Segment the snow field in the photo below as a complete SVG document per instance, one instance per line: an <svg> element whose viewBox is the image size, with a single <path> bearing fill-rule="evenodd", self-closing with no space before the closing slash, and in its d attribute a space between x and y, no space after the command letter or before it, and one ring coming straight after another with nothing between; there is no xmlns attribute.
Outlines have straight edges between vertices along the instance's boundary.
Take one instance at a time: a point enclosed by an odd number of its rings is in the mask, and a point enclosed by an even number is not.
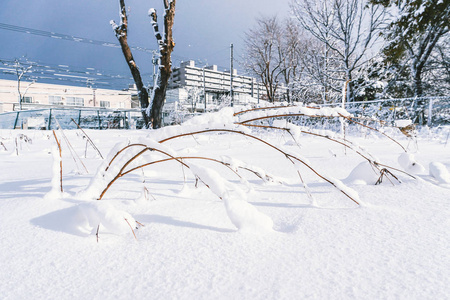
<svg viewBox="0 0 450 300"><path fill-rule="evenodd" d="M318 206L312 206L291 163L275 152L244 137L231 134L210 134L170 141L166 146L175 150L177 154L214 157L228 156L259 167L284 180L285 184L265 183L251 173L239 170L251 186L244 185L233 172L222 166L209 162L192 162L200 173L207 169L219 174L226 180L216 194L201 183L195 189L195 178L177 162L160 163L144 170L145 185L156 200L138 201L142 191L142 172L127 175L117 181L99 202L79 197L91 181L102 162L92 149L88 149L84 162L91 173L81 175L63 145L64 197L45 199L52 186L54 160L50 151L53 141L46 131L20 131L32 138L33 144L24 145L16 156L11 138L19 131L0 131L8 151L0 151L0 233L2 237L0 256L3 268L0 274L0 293L4 299L74 299L78 298L109 299L149 298L156 299L362 299L444 299L449 295L450 262L448 233L450 201L449 190L429 174L445 174L450 165L447 147L441 139L418 138L419 151L414 153L414 159L424 166L436 165L437 173L431 167L415 175L417 180L400 174L401 185L393 179L394 187L386 178L381 185L348 183L345 179L364 160L359 156L328 141L301 135L301 150L294 144L286 144L291 136L277 132L264 133L264 137L276 145L305 156L316 170L341 180L357 192L366 205L359 207L340 192L301 166L302 174L313 194ZM230 199L249 202L251 215L264 215L262 225L273 222L272 230L238 230L218 194L225 195L229 189L235 194ZM367 138L351 137L383 162L397 168L402 168L397 159L402 153L401 149L390 141L370 134ZM100 230L98 244L95 235L95 225L85 226L79 210L95 211L93 218L107 219L106 212L125 213L145 226L136 230L137 242L126 223L114 223ZM153 134L146 131L88 131L104 155L118 142L138 141ZM79 155L84 152L85 142L75 131L66 131ZM237 212L242 212L243 203L239 201ZM398 135L403 145L408 142Z"/></svg>

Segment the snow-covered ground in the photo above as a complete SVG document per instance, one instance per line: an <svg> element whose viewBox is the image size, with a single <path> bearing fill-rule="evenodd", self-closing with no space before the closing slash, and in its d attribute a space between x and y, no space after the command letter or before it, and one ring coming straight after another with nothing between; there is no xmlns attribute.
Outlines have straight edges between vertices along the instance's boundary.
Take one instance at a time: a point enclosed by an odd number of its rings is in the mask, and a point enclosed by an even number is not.
<svg viewBox="0 0 450 300"><path fill-rule="evenodd" d="M157 163L119 178L98 202L92 199L105 177L94 175L104 162L78 130L63 131L77 154L71 154L61 131L56 132L62 144L63 181L64 195L58 191L58 157L52 132L40 131L1 130L0 161L0 299L361 299L448 299L450 295L450 185L446 180L450 166L449 128L438 131L419 132L417 143L409 142L410 157L395 143L378 133L352 134L349 139L362 146L382 163L400 169L407 167L411 161L424 168L409 169L417 179L392 171L403 183L398 183L393 177L385 178L380 185L374 185L371 178L354 179L359 174L367 175L363 165L349 176L353 169L365 160L354 152L328 140L308 135L298 135L298 146L287 133L262 129L255 133L279 148L306 158L317 172L342 181L359 194L360 206L302 165L299 169L314 198L314 203L307 195L293 164L278 151L249 137L233 133L213 132L171 140L162 145L176 157L208 157L230 162L232 167L240 161L271 174L276 182L264 182L252 173L239 170L242 180L230 169L216 162L191 159L183 159L210 189L176 161ZM160 138L161 134L154 131L100 131L86 130L105 158L118 142L126 144ZM394 129L391 133L405 148L409 141ZM158 154L153 151L140 164L157 158ZM134 236L129 224L139 227ZM96 235L97 223L101 223L98 241ZM144 187L150 192L146 198L143 193Z"/></svg>

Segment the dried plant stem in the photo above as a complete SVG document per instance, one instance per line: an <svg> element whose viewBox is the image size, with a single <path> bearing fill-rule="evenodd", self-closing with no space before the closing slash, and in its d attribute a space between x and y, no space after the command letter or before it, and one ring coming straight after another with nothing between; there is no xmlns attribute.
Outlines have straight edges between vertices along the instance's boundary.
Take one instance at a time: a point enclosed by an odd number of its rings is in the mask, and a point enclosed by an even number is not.
<svg viewBox="0 0 450 300"><path fill-rule="evenodd" d="M250 109L234 113L233 116L235 116L249 112L263 110L277 109L282 108L293 107L297 107L294 105L288 105L286 106L280 106L266 107L262 107ZM304 108L315 109L320 109L320 107L315 107L307 106Z"/></svg>
<svg viewBox="0 0 450 300"><path fill-rule="evenodd" d="M400 172L414 179L416 179L416 177L406 172L401 170L378 162L373 159L366 156L359 151L353 147L345 143L352 143L348 140L341 141L333 138L329 136L303 130L300 130L300 132L306 134L327 139L334 142L342 145L352 150L366 160L379 171L381 171L380 168L381 167L387 168L393 170ZM291 131L288 128L263 125L245 124L245 126L252 127L283 130L289 132Z"/></svg>
<svg viewBox="0 0 450 300"><path fill-rule="evenodd" d="M223 162L212 158L202 157L175 157L163 151L158 151L170 157L168 158L150 162L137 166L126 171L124 171L127 166L135 159L146 151L157 151L159 150L151 148L147 148L142 150L125 164L114 178L109 182L107 186L102 192L98 200L101 200L106 192L112 185L116 180L134 171L142 168L148 166L155 164L174 160L180 163L185 167L190 168L187 164L182 161L188 159L198 159L211 161L222 164L231 170L235 174L240 178L242 178L236 171L231 168L229 164ZM253 172L257 175L257 171L250 171ZM262 178L261 176L258 177Z"/></svg>
<svg viewBox="0 0 450 300"><path fill-rule="evenodd" d="M57 144L59 150L60 164L60 186L61 194L63 191L63 187L62 170L62 152L61 145L58 139L54 130L53 129L53 134Z"/></svg>
<svg viewBox="0 0 450 300"><path fill-rule="evenodd" d="M71 144L70 141L65 134L64 131L60 125L59 121L55 118L54 118L61 133L69 149L71 155L78 169L78 165L77 158L87 173L89 173L88 169L86 167L79 156L78 155Z"/></svg>
<svg viewBox="0 0 450 300"><path fill-rule="evenodd" d="M249 112L263 110L276 109L289 107L291 106L274 106L272 107L262 107L250 109L242 111L237 112L232 115L235 116ZM293 107L292 105L291 107Z"/></svg>
<svg viewBox="0 0 450 300"><path fill-rule="evenodd" d="M408 151L397 141L391 137L384 133L374 128L364 124L356 121L349 117L345 116L342 115L342 114L338 114L342 117L348 120L349 121L367 128L375 131L383 135L397 144L406 152Z"/></svg>
<svg viewBox="0 0 450 300"><path fill-rule="evenodd" d="M124 219L128 224L133 234L135 239L137 240L137 238L133 229L131 225L127 219L125 217Z"/></svg>
<svg viewBox="0 0 450 300"><path fill-rule="evenodd" d="M113 160L117 157L118 153L122 153L125 149L129 149L130 147L143 146L145 147L125 163L119 171L117 175L110 181L106 187L102 192L98 200L101 200L108 189L113 185L115 181L124 176L139 169L155 164L169 161L174 160L178 162L183 166L189 168L189 165L183 162L183 160L196 159L201 160L205 160L215 162L223 165L233 172L234 174L240 178L242 178L231 166L230 164L213 158L203 157L175 157L161 150L145 146L144 144L130 144L119 151L113 158L110 162L107 168L109 168ZM168 156L168 158L150 162L140 165L125 171L129 164L146 151L156 151ZM261 174L254 170L248 167L237 166L239 168L248 171L254 174L261 179L264 180ZM271 180L272 178L266 174L266 180ZM210 187L206 184L199 178L205 185Z"/></svg>
<svg viewBox="0 0 450 300"><path fill-rule="evenodd" d="M17 157L19 155L18 150L18 140L16 136L15 140L16 152Z"/></svg>
<svg viewBox="0 0 450 300"><path fill-rule="evenodd" d="M142 147L147 148L147 145L139 143L133 143L135 144L130 144L121 149L113 156L105 169L105 171L107 171L111 165L114 160L122 153L126 150L132 147Z"/></svg>
<svg viewBox="0 0 450 300"><path fill-rule="evenodd" d="M242 178L237 172L230 167L230 164L221 161L216 159L205 157L172 157L165 159L151 162L141 165L126 171L122 173L122 177L123 176L136 170L144 167L150 165L157 163L162 162L173 160L180 160L180 161L188 159L192 159L205 160L214 162L222 164L230 170L240 178Z"/></svg>
<svg viewBox="0 0 450 300"><path fill-rule="evenodd" d="M259 117L238 122L236 124L242 125L246 125L246 123L267 119L277 118L286 117L298 117L303 116L315 118L334 118L334 116L327 116L315 115L311 115L296 113L294 114L282 114L265 116Z"/></svg>
<svg viewBox="0 0 450 300"><path fill-rule="evenodd" d="M317 118L321 117L324 118L333 118L333 116L322 116L316 115L294 114L281 114L279 115L273 115L260 117L251 119L236 123L236 124L243 125L248 125L245 123L267 119L282 117L286 117L305 116ZM383 135L391 140L397 144L406 152L408 151L397 141L391 137L380 131L374 128L364 124L356 121L349 117L341 114L339 114L339 116L349 121L375 131Z"/></svg>
<svg viewBox="0 0 450 300"><path fill-rule="evenodd" d="M287 159L297 161L304 165L320 178L332 185L354 202L359 205L359 203L344 191L336 186L337 185L319 173L305 162L299 158L293 155L289 154L275 146L259 138L249 134L242 132L234 130L226 129L209 129L188 133L177 135L158 141L161 143L177 138L196 134L200 134L214 132L227 132L231 133L238 134L254 139L270 147L283 154Z"/></svg>
<svg viewBox="0 0 450 300"><path fill-rule="evenodd" d="M82 132L85 136L86 136L87 140L94 149L95 150L96 150L98 154L99 154L102 159L104 159L104 158L101 153L99 149L96 146L92 140L87 134L79 125L72 117L71 119Z"/></svg>
<svg viewBox="0 0 450 300"><path fill-rule="evenodd" d="M134 160L147 151L154 151L159 152L169 157L174 157L171 155L161 150L153 148L148 147L144 145L146 147L136 154L124 164L115 177L108 183L107 187L103 190L101 194L97 200L101 200L105 193L116 180L121 177L124 176L124 171ZM181 161L177 159L177 161L189 168L186 164ZM129 148L128 146L124 148ZM118 152L123 152L122 150Z"/></svg>
<svg viewBox="0 0 450 300"><path fill-rule="evenodd" d="M0 142L1 146L2 145L6 152L7 151L8 151L6 147L3 142Z"/></svg>
<svg viewBox="0 0 450 300"><path fill-rule="evenodd" d="M98 244L99 236L99 231L100 223L97 228L96 235L97 242Z"/></svg>

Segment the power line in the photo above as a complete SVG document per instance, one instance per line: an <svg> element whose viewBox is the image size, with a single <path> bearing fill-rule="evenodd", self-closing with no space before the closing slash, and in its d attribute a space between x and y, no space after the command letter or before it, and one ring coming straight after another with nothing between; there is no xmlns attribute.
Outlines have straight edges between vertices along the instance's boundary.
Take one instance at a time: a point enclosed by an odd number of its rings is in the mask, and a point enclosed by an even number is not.
<svg viewBox="0 0 450 300"><path fill-rule="evenodd" d="M0 23L0 29L29 34L46 37L62 40L77 42L90 44L107 47L118 48L122 47L119 44L115 43L98 40L81 37L58 33L47 31L13 25L2 23ZM152 53L155 49L150 49L138 46L132 46L131 49L133 50L140 51L148 53Z"/></svg>
<svg viewBox="0 0 450 300"><path fill-rule="evenodd" d="M76 83L80 85L96 86L121 87L127 86L132 80L130 75L113 74L92 68L89 67L85 68L76 67L65 65L57 65L31 61L27 60L0 59L0 66L3 65L0 69L0 74L4 74L8 76L16 77L16 69L18 65L26 67L31 67L29 71L25 74L25 78L33 80L45 80L69 82Z"/></svg>
<svg viewBox="0 0 450 300"><path fill-rule="evenodd" d="M0 23L0 30L6 30L16 32L23 33L45 37L61 40L83 43L112 48L121 48L120 44L87 38L58 33L54 32L41 30L13 25L10 24ZM139 46L130 46L130 49L147 53L151 54L156 50L143 47ZM174 55L172 53L172 57L179 62L191 59L186 57ZM195 61L201 62L201 60L197 60Z"/></svg>

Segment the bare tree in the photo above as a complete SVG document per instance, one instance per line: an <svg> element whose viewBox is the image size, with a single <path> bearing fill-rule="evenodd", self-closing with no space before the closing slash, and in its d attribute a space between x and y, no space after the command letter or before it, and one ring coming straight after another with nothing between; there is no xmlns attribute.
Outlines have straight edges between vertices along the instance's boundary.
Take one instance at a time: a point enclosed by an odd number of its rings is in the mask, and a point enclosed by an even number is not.
<svg viewBox="0 0 450 300"><path fill-rule="evenodd" d="M291 5L295 15L303 28L308 31L317 39L325 45L325 51L332 51L336 53L342 64L342 69L340 70L342 74L341 81L349 83L347 90L347 101L351 101L354 96L356 88L354 78L354 72L370 59L369 51L377 40L377 33L383 21L385 13L385 7L368 4L362 0L327 0L323 1L307 0L292 0Z"/></svg>
<svg viewBox="0 0 450 300"><path fill-rule="evenodd" d="M111 23L117 38L121 46L123 54L130 69L138 91L138 95L141 106L145 126L148 127L150 123L154 129L160 128L162 121L162 109L164 104L166 91L171 72L171 54L175 45L173 40L172 29L174 21L175 9L176 0L163 0L165 10L164 17L164 32L162 36L158 28L156 9L150 9L149 14L154 32L159 48L159 67L150 99L152 106L149 105L149 97L147 88L144 86L139 69L134 59L127 40L128 24L125 2L124 0L119 0L121 11L121 21L119 26L113 20Z"/></svg>
<svg viewBox="0 0 450 300"><path fill-rule="evenodd" d="M317 103L319 98L324 103L332 103L341 98L342 86L342 78L341 73L342 65L334 52L329 49L322 43L316 39L310 36L304 35L302 38L303 47L299 50L298 57L300 61L301 71L295 80L295 89L301 93L304 101Z"/></svg>
<svg viewBox="0 0 450 300"><path fill-rule="evenodd" d="M203 93L203 89L202 89L198 87L190 87L186 89L188 94L187 97L186 102L189 106L189 108L190 112L195 113L197 108L197 104L200 102L200 98Z"/></svg>
<svg viewBox="0 0 450 300"><path fill-rule="evenodd" d="M109 21L112 26L116 36L121 46L122 51L133 78L136 85L139 100L142 112L144 123L147 129L150 120L146 111L149 105L148 94L147 88L144 85L140 73L139 69L135 61L130 48L128 44L128 21L126 8L124 0L119 0L120 6L120 12L121 20L118 26L113 20Z"/></svg>
<svg viewBox="0 0 450 300"><path fill-rule="evenodd" d="M153 128L156 129L161 127L162 117L162 109L164 104L166 91L169 79L172 71L171 54L175 45L173 38L173 34L172 30L174 22L176 0L163 0L165 9L164 18L164 32L162 37L157 22L157 14L155 9L149 9L149 15L153 21L151 21L155 36L159 46L159 63L158 72L152 92L151 98L152 104L151 109L147 111L150 116Z"/></svg>
<svg viewBox="0 0 450 300"><path fill-rule="evenodd" d="M245 34L246 57L244 61L244 65L247 70L260 78L265 87L268 99L271 103L274 101L276 92L279 86L280 75L282 74L282 63L280 59L281 43L281 28L276 17L263 17L258 19L256 28L252 29Z"/></svg>
<svg viewBox="0 0 450 300"><path fill-rule="evenodd" d="M280 41L280 46L278 49L278 59L280 62L281 71L287 90L286 96L289 103L293 100L293 83L295 79L298 75L299 68L301 68L300 61L299 57L300 57L304 49L303 45L304 45L300 39L300 34L299 29L290 18L285 23Z"/></svg>
<svg viewBox="0 0 450 300"><path fill-rule="evenodd" d="M30 87L31 85L35 83L35 80L28 84L24 93L22 95L21 88L21 81L28 72L33 68L33 64L28 62L26 59L24 63L22 63L19 59L15 59L14 61L14 65L15 71L17 78L17 89L19 97L19 110L22 110L22 104L26 93Z"/></svg>

